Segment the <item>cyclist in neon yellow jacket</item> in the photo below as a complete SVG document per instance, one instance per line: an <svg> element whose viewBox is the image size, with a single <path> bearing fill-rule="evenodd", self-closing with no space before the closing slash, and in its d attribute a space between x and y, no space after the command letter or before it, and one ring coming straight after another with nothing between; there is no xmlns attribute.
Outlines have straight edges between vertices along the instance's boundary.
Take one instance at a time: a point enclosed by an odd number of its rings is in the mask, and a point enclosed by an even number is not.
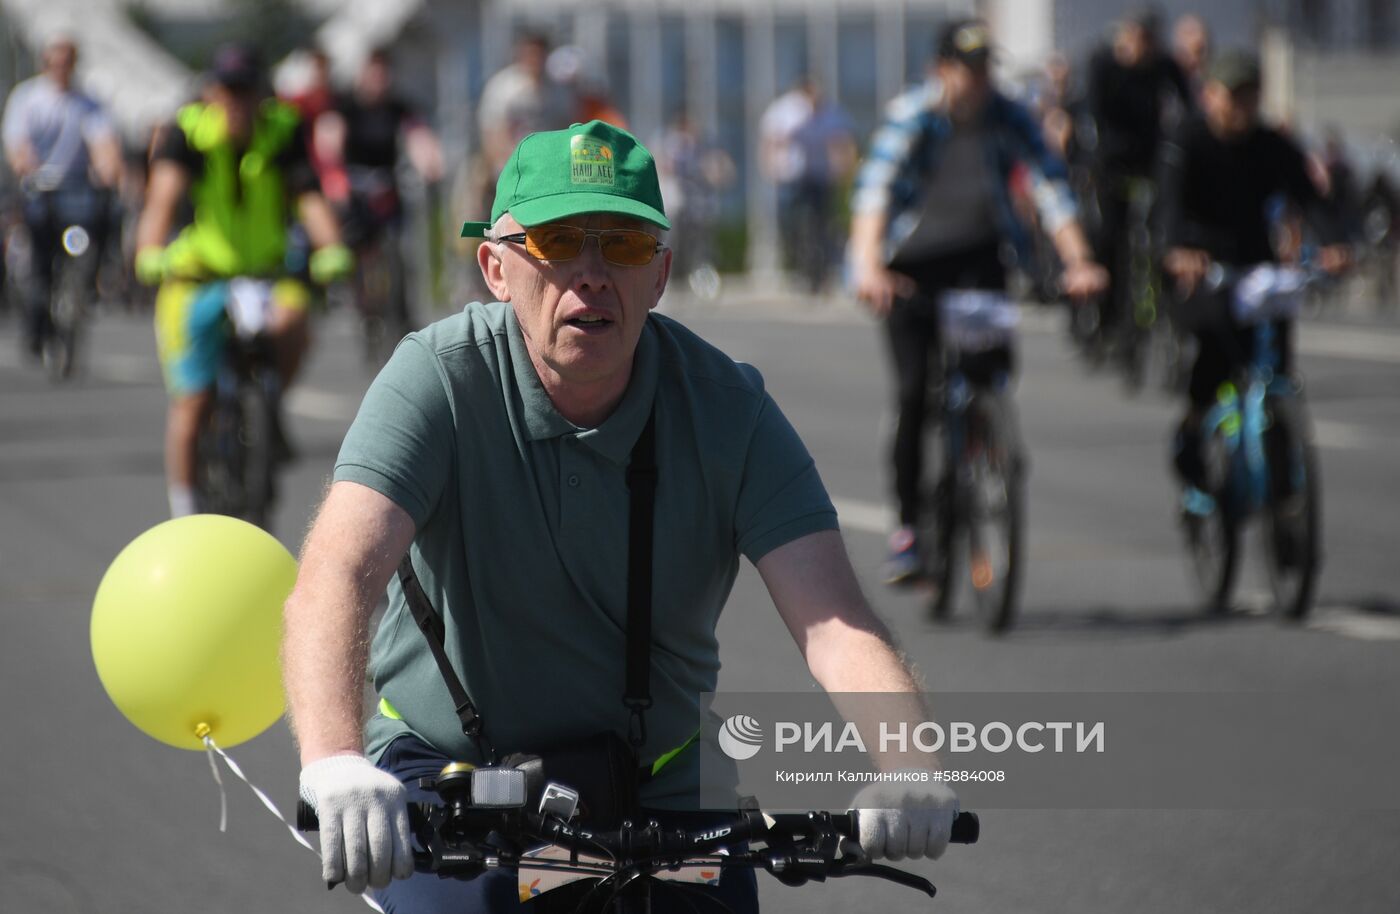
<svg viewBox="0 0 1400 914"><path fill-rule="evenodd" d="M308 158L304 131L295 109L265 96L261 69L255 51L231 44L218 51L204 98L181 109L173 122L160 129L152 146L150 182L137 233L136 273L143 281L161 286L156 298L156 330L158 347L169 398L165 452L170 508L174 516L196 512L194 485L198 429L209 405L227 331L225 314L226 280L242 276L275 278L271 327L284 387L292 381L308 345L307 289L285 274L288 223L299 217L315 249L308 264L313 281L328 282L348 274L354 259L340 241L338 225L322 195ZM193 220L170 240L176 214L187 200L192 208Z"/></svg>

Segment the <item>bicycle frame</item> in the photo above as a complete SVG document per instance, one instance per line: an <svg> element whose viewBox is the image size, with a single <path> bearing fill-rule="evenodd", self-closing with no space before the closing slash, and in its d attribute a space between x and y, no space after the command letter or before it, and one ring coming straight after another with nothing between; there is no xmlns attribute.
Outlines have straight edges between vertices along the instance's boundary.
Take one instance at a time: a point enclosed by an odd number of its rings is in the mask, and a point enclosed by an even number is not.
<svg viewBox="0 0 1400 914"><path fill-rule="evenodd" d="M1259 511L1267 504L1271 488L1270 469L1263 439L1270 423L1264 404L1269 397L1293 397L1295 393L1287 378L1276 373L1279 357L1276 347L1277 335L1272 321L1264 320L1254 327L1254 355L1243 375L1243 393L1233 381L1222 386L1215 406L1207 413L1203 425L1203 433L1207 438L1218 433L1225 442L1230 455L1228 476L1224 487L1225 507L1236 518L1244 518Z"/></svg>

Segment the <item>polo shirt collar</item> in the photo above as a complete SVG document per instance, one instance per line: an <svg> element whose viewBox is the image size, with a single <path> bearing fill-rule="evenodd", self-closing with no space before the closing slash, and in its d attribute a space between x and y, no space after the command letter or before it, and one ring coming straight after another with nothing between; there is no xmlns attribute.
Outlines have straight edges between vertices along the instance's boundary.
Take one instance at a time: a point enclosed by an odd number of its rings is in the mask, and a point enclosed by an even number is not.
<svg viewBox="0 0 1400 914"><path fill-rule="evenodd" d="M644 326L634 358L632 374L623 397L614 411L601 425L592 429L580 429L561 415L554 406L536 372L513 309L508 307L506 324L514 379L522 401L525 430L530 441L542 440L573 434L579 441L613 462L622 465L628 461L631 451L647 420L655 398L659 368L659 351L654 329L649 319Z"/></svg>

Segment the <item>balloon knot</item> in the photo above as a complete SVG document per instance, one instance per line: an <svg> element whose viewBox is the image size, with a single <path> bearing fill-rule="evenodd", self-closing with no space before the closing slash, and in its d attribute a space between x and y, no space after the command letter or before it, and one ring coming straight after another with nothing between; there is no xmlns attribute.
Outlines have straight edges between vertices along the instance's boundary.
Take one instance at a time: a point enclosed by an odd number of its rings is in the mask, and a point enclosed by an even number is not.
<svg viewBox="0 0 1400 914"><path fill-rule="evenodd" d="M212 732L212 728L206 723L201 722L196 727L194 732L197 738L202 740L209 736Z"/></svg>

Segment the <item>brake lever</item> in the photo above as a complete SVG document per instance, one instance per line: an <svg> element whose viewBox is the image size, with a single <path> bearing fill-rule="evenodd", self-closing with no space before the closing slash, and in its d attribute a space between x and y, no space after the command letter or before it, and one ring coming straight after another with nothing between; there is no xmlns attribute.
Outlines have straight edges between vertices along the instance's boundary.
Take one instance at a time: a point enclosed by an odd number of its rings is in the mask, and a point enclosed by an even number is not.
<svg viewBox="0 0 1400 914"><path fill-rule="evenodd" d="M904 887L920 891L931 898L936 896L936 887L928 880L915 874L887 865L861 861L857 859L852 862L834 861L827 875L833 878L849 876L866 876L884 879Z"/></svg>

